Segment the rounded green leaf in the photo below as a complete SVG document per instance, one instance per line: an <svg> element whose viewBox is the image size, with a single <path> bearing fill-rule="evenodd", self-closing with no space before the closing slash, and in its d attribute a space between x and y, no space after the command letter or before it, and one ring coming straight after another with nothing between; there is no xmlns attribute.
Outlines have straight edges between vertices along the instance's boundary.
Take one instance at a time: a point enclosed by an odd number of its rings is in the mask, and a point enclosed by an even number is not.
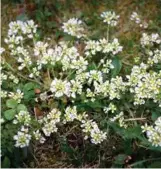
<svg viewBox="0 0 161 169"><path fill-rule="evenodd" d="M28 83L27 82L24 86L24 89L27 91L34 89L35 84L31 82Z"/></svg>
<svg viewBox="0 0 161 169"><path fill-rule="evenodd" d="M16 100L12 99L8 99L10 100L7 100L6 104L8 108L15 108L17 105L18 104Z"/></svg>
<svg viewBox="0 0 161 169"><path fill-rule="evenodd" d="M16 111L13 109L8 109L10 110L6 110L4 113L4 115L7 120L11 120L15 117Z"/></svg>
<svg viewBox="0 0 161 169"><path fill-rule="evenodd" d="M23 104L19 104L17 107L17 112L20 112L22 110L27 111L27 109L25 105Z"/></svg>

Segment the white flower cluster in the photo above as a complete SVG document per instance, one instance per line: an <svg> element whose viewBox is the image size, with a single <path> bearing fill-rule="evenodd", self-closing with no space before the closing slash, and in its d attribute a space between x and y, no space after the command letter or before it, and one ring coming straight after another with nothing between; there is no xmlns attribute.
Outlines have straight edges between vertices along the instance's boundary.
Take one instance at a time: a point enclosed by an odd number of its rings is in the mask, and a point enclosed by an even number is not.
<svg viewBox="0 0 161 169"><path fill-rule="evenodd" d="M28 134L28 128L25 128L23 125L21 128L21 131L18 131L17 135L16 135L12 138L15 138L13 139L17 141L16 142L15 147L18 147L23 148L27 146L29 146L30 140L31 140L31 136L32 135Z"/></svg>
<svg viewBox="0 0 161 169"><path fill-rule="evenodd" d="M69 122L71 122L78 118L78 116L76 106L72 107L67 107L65 110L65 118L64 123Z"/></svg>
<svg viewBox="0 0 161 169"><path fill-rule="evenodd" d="M97 123L92 120L89 120L87 119L88 115L84 112L83 114L79 114L78 115L76 106L72 107L67 107L65 111L65 118L64 123L71 122L75 120L77 120L81 122L81 127L83 132L85 133L85 137L84 138L85 140L89 138L90 137L92 143L97 144L98 144L105 140L106 138L106 132L101 131L98 127Z"/></svg>
<svg viewBox="0 0 161 169"><path fill-rule="evenodd" d="M155 126L148 126L146 123L145 126L142 126L142 130L144 133L145 131L148 138L149 142L153 143L151 144L157 147L160 146L161 146L161 117L157 117L159 118L155 121Z"/></svg>
<svg viewBox="0 0 161 169"><path fill-rule="evenodd" d="M29 75L30 78L39 77L40 75L40 69L42 68L38 67L34 67L33 69L32 67L32 73L30 74Z"/></svg>
<svg viewBox="0 0 161 169"><path fill-rule="evenodd" d="M2 82L6 80L7 80L7 75L3 73L1 73L0 84L1 86L2 84Z"/></svg>
<svg viewBox="0 0 161 169"><path fill-rule="evenodd" d="M111 69L114 69L114 65L112 64L112 60L111 59L107 59L105 62L104 59L101 59L100 65L101 63L102 65L102 71L103 73L107 73L108 74Z"/></svg>
<svg viewBox="0 0 161 169"><path fill-rule="evenodd" d="M19 64L20 62L20 67L19 65L18 70L21 70L25 68L26 67L28 67L33 64L32 63L30 56L27 56L23 58L21 57L19 57L17 61L18 61Z"/></svg>
<svg viewBox="0 0 161 169"><path fill-rule="evenodd" d="M0 93L0 97L2 98L6 98L8 93L6 92L8 91L1 90Z"/></svg>
<svg viewBox="0 0 161 169"><path fill-rule="evenodd" d="M151 51L150 50L148 59L147 63L148 65L153 66L153 65L161 62L161 50L156 49L155 51Z"/></svg>
<svg viewBox="0 0 161 169"><path fill-rule="evenodd" d="M46 43L44 43L40 41L39 41L35 43L34 50L34 55L36 56L40 56L38 55L46 53L46 48L47 50L48 44Z"/></svg>
<svg viewBox="0 0 161 169"><path fill-rule="evenodd" d="M25 22L22 21L18 21L10 22L9 27L8 36L9 37L5 39L5 42L10 46L8 47L12 49L15 48L15 46L19 45L24 39L26 35L29 38L33 38L36 33L37 29L37 24L36 26L34 22L32 21L34 20L30 20Z"/></svg>
<svg viewBox="0 0 161 169"><path fill-rule="evenodd" d="M96 82L94 84L95 91L93 92L97 95L103 95L105 97L109 97L110 100L112 100L116 98L116 99L120 99L122 94L125 92L126 88L126 83L124 82L123 81L122 77L117 76L116 78L112 78L111 81L106 80L104 83L100 83L100 84Z"/></svg>
<svg viewBox="0 0 161 169"><path fill-rule="evenodd" d="M117 15L116 14L116 13L112 11L106 11L108 12L104 12L100 15L103 20L103 22L107 23L108 25L112 26L112 27L117 25L119 17L121 16Z"/></svg>
<svg viewBox="0 0 161 169"><path fill-rule="evenodd" d="M11 55L17 56L18 70L22 70L27 67L27 72L30 78L25 78L37 82L37 77L43 81L41 74L45 71L39 72L42 70L48 71L49 79L53 78L49 88L52 93L49 97L47 90L40 94L41 101L45 101L52 97L59 98L65 96L73 102L77 101L77 95L81 95L79 98L86 102L90 100L93 102L100 97L102 99L107 99L107 102L111 102L108 106L103 109L105 113L111 112L112 113L117 112L118 107L113 104L116 100L121 99L122 96L126 91L134 96L134 105L139 105L144 104L148 99L152 100L161 106L160 94L161 88L161 71L156 72L152 70L153 66L161 62L161 52L159 49L152 51L148 49L149 55L147 60L147 64L142 63L138 66L133 67L130 75L126 76L126 82L124 76L111 77L110 70L115 68L112 62L111 57L122 51L123 47L119 44L118 39L115 38L111 41L104 38L97 40L85 40L85 48L80 51L79 48L73 45L75 43L65 42L61 42L57 45L53 47L52 44L42 41L36 41L35 36L37 26L31 21L24 22L18 21L10 24L10 28L8 34L8 38L5 40L11 50ZM41 119L38 120L40 128L36 128L30 132L29 128L32 123L32 118L29 112L25 111L20 111L15 117L14 122L15 124L19 123L23 125L21 129L14 138L16 141L16 147L23 147L28 146L32 136L35 140L39 140L42 144L46 139L41 135L49 136L58 130L58 124L61 122L65 123L72 122L76 120L81 123L82 130L85 134L85 139L90 138L91 142L95 144L99 144L106 139L106 133L100 130L96 122L87 118L88 116L86 113L78 114L76 106L67 106L63 115L58 109L54 109ZM85 32L82 21L81 21L76 18L72 18L62 25L65 32L80 39L85 36ZM155 44L161 44L161 39L158 34L153 34L149 35L144 32L141 42L142 47L151 46ZM100 15L104 20L104 22L111 26L116 26L119 17L114 12L108 11L110 12L104 12ZM1 92L1 97L6 97L8 96L20 103L23 98L23 93L18 89L16 93L3 90ZM126 128L127 126L123 111L121 113L112 118L111 121L119 122L119 126ZM8 73L1 73L1 81L11 79L15 84L19 84L19 80L15 75ZM148 136L157 146L156 140L161 138L154 134L154 130L158 132L158 127L161 120L157 120L154 129ZM101 58L97 65L92 59L92 65L89 64L91 58L87 57L97 54L97 52L101 52ZM141 24L141 22L136 13L133 13L132 19ZM33 42L31 46L24 44L27 38ZM61 68L63 71L58 72ZM0 52L4 52L2 48Z"/></svg>
<svg viewBox="0 0 161 169"><path fill-rule="evenodd" d="M59 110L55 109L53 109L47 116L43 118L43 119L39 122L43 124L42 131L44 132L45 136L50 136L52 133L57 132L58 128L57 128L56 124L60 122L60 120L61 112Z"/></svg>
<svg viewBox="0 0 161 169"><path fill-rule="evenodd" d="M69 34L78 38L84 37L85 36L84 32L85 34L85 30L83 26L83 22L77 18L72 18L67 21L68 22L63 23L63 24L62 28L65 33Z"/></svg>
<svg viewBox="0 0 161 169"><path fill-rule="evenodd" d="M153 33L150 35L146 34L148 33L143 33L140 42L141 40L141 44L143 46L141 47L152 46L155 44L160 44L161 43L161 39L159 35L160 34L154 33Z"/></svg>
<svg viewBox="0 0 161 169"><path fill-rule="evenodd" d="M140 16L139 16L137 12L133 12L131 15L130 19L136 23L137 25L138 23L140 27L147 28L148 27L148 23L144 21L142 21Z"/></svg>
<svg viewBox="0 0 161 169"><path fill-rule="evenodd" d="M19 104L23 98L24 93L20 91L22 90L19 89L18 88L16 93L12 92L9 92L8 96L13 99L17 101Z"/></svg>
<svg viewBox="0 0 161 169"><path fill-rule="evenodd" d="M123 47L121 46L120 45L118 41L119 40L115 38L111 43L109 42L108 41L108 40L104 38L105 39L101 39L98 41L94 40L90 40L86 42L85 53L85 55L90 56L90 55L94 55L98 52L101 52L106 54L108 53L112 53L114 55L122 51Z"/></svg>
<svg viewBox="0 0 161 169"><path fill-rule="evenodd" d="M86 73L86 77L88 80L88 84L90 84L95 81L96 82L102 83L103 81L103 76L101 71L94 70L90 70L90 71Z"/></svg>
<svg viewBox="0 0 161 169"><path fill-rule="evenodd" d="M81 82L78 80L72 80L70 81L71 85L71 97L76 98L76 94L77 94L81 95L83 87Z"/></svg>
<svg viewBox="0 0 161 169"><path fill-rule="evenodd" d="M67 80L63 81L60 79L55 78L52 82L50 88L51 92L54 93L55 98L56 97L63 97L61 96L65 95L69 97L70 96L71 86L70 82L66 81Z"/></svg>
<svg viewBox="0 0 161 169"><path fill-rule="evenodd" d="M121 112L119 114L109 120L112 122L118 121L120 127L128 128L126 127L128 127L126 123L125 124L124 114L125 113Z"/></svg>
<svg viewBox="0 0 161 169"><path fill-rule="evenodd" d="M53 48L47 48L48 46L45 42L45 44L42 42L37 42L38 44L36 47L35 51L35 55L40 54L39 56L39 60L37 62L38 66L39 65L37 69L41 69L41 65L44 65L49 64L54 65L58 62L60 62L62 65L62 70L65 71L69 69L72 69L77 71L77 73L80 73L87 69L88 62L86 59L81 56L80 55L77 48L75 46L69 47L69 45L65 42L64 42L59 43L59 45L52 49Z"/></svg>
<svg viewBox="0 0 161 169"><path fill-rule="evenodd" d="M19 83L19 79L14 75L10 73L9 77L8 78L14 82L12 83L18 84Z"/></svg>
<svg viewBox="0 0 161 169"><path fill-rule="evenodd" d="M88 139L90 135L91 139L91 142L95 144L99 144L100 143L106 139L106 132L101 131L98 127L97 123L92 120L82 120L82 125L80 126L84 129L81 130L87 135L85 135L85 139Z"/></svg>
<svg viewBox="0 0 161 169"><path fill-rule="evenodd" d="M41 141L39 142L43 144L44 143L46 139L42 136L39 130L37 130L33 132L33 135L35 139L36 140Z"/></svg>
<svg viewBox="0 0 161 169"><path fill-rule="evenodd" d="M128 85L130 85L130 92L134 94L134 103L135 105L140 104L144 104L146 99L151 99L155 102L158 102L160 105L161 107L161 102L159 98L161 87L161 71L158 73L153 71L149 72L147 72L148 65L142 63L140 66L134 66L132 69L131 75L126 77L128 78Z"/></svg>
<svg viewBox="0 0 161 169"><path fill-rule="evenodd" d="M61 44L62 50L61 55L62 59L61 62L63 66L63 71L66 71L68 69L74 69L78 71L78 73L83 72L85 70L86 70L88 63L78 52L78 50L75 46L71 47L69 47L65 44Z"/></svg>
<svg viewBox="0 0 161 169"><path fill-rule="evenodd" d="M13 121L14 124L21 123L24 125L29 126L31 121L31 116L29 112L27 111L22 110L16 115L15 116L16 119Z"/></svg>
<svg viewBox="0 0 161 169"><path fill-rule="evenodd" d="M117 107L112 103L110 103L109 106L104 108L104 112L107 113L110 111L113 113L117 110Z"/></svg>

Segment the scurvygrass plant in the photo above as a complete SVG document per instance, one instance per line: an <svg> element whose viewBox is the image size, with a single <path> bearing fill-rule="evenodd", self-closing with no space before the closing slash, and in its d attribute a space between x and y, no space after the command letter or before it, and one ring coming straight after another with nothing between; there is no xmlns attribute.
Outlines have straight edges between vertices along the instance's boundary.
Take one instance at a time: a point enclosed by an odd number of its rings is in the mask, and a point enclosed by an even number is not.
<svg viewBox="0 0 161 169"><path fill-rule="evenodd" d="M123 74L121 70L126 69L127 64L122 66L121 59L119 55L124 48L116 37L111 38L109 31L118 24L119 16L112 11L103 12L100 16L100 23L107 28L107 37L101 37L98 39L90 39L90 33L87 27L83 21L77 18L73 18L64 23L61 28L64 33L72 36L72 40L60 40L57 44L53 43L52 39L43 39L39 37L36 24L32 20L26 21L15 21L10 23L7 36L4 40L6 44L5 48L1 48L2 59L1 68L1 97L3 98L2 115L1 123L3 125L9 121L13 123L16 127L16 132L13 137L14 145L21 148L27 147L33 142L38 141L42 144L54 133L58 133L64 127L76 124L86 141L97 145L106 143L110 133L109 129L113 128L115 132L119 127L125 131L129 128L139 128L140 134L139 139L148 146L152 145L157 147L161 146L161 55L161 51L160 47L161 41L159 34L155 33L150 34L146 32L142 34L140 41L140 48L144 55L140 63L134 64L129 73ZM141 22L136 13L132 13L131 19L141 24ZM39 105L41 109L41 115L37 115L35 105ZM153 107L155 107L156 115L155 122L149 117L153 116ZM79 44L83 46L80 52ZM124 133L119 132L121 136L124 137Z"/></svg>

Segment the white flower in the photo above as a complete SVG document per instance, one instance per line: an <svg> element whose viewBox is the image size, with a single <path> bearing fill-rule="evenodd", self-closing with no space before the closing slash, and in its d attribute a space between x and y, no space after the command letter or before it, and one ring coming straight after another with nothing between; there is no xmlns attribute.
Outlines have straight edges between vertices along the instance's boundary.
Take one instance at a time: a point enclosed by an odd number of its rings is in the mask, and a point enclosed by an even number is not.
<svg viewBox="0 0 161 169"><path fill-rule="evenodd" d="M118 22L118 20L120 16L118 15L116 15L116 13L112 11L106 11L108 12L104 12L101 14L101 18L103 18L103 22L104 22L111 26L116 26Z"/></svg>
<svg viewBox="0 0 161 169"><path fill-rule="evenodd" d="M24 93L20 91L22 90L19 89L18 88L16 93L10 92L8 95L9 97L15 100L19 103L20 103L23 98Z"/></svg>
<svg viewBox="0 0 161 169"><path fill-rule="evenodd" d="M90 84L94 81L96 81L102 83L103 81L103 76L101 71L93 70L91 70L85 74L87 74L88 83Z"/></svg>
<svg viewBox="0 0 161 169"><path fill-rule="evenodd" d="M1 73L0 84L1 85L3 84L1 83L5 80L7 80L7 75L3 73Z"/></svg>
<svg viewBox="0 0 161 169"><path fill-rule="evenodd" d="M146 132L147 137L149 142L151 142L153 146L154 145L156 147L161 146L161 117L158 117L158 118L155 122L154 126L150 125L148 126L146 123L145 125L140 128L142 128L142 132Z"/></svg>
<svg viewBox="0 0 161 169"><path fill-rule="evenodd" d="M52 109L48 115L47 114L47 119L52 120L53 123L57 123L61 121L60 120L61 112L56 109Z"/></svg>
<svg viewBox="0 0 161 169"><path fill-rule="evenodd" d="M8 93L6 92L8 91L5 91L1 90L0 93L0 97L2 98L6 98Z"/></svg>
<svg viewBox="0 0 161 169"><path fill-rule="evenodd" d="M42 145L44 143L46 139L42 136L39 130L37 130L33 132L33 134L36 140L40 140L39 141Z"/></svg>
<svg viewBox="0 0 161 169"><path fill-rule="evenodd" d="M153 46L155 44L160 44L161 43L161 39L159 35L160 34L155 33L157 34L152 33L151 35L146 34L148 33L143 33L140 42L141 40L141 43L142 47L151 46Z"/></svg>
<svg viewBox="0 0 161 169"><path fill-rule="evenodd" d="M100 52L102 49L99 42L94 40L90 40L86 42L85 50L86 52L84 53L88 56L97 54L96 53L96 52Z"/></svg>
<svg viewBox="0 0 161 169"><path fill-rule="evenodd" d="M15 76L12 74L9 76L9 79L13 80L14 83L17 84L19 83L19 79Z"/></svg>
<svg viewBox="0 0 161 169"><path fill-rule="evenodd" d="M51 92L55 93L55 97L60 97L64 95L64 94L69 97L70 95L71 90L71 86L70 82L60 80L60 79L55 78L52 82L50 88Z"/></svg>
<svg viewBox="0 0 161 169"><path fill-rule="evenodd" d="M64 123L69 122L75 121L73 120L78 118L76 117L78 116L77 113L76 106L72 107L71 109L71 107L67 107L65 110L65 115L64 116L65 118Z"/></svg>
<svg viewBox="0 0 161 169"><path fill-rule="evenodd" d="M37 42L36 43L34 49L34 55L37 56L41 54L46 53L46 48L47 50L48 44L46 43L44 43L40 41L39 41Z"/></svg>
<svg viewBox="0 0 161 169"><path fill-rule="evenodd" d="M63 23L63 24L62 28L65 33L69 34L78 38L84 37L85 36L84 32L85 32L83 25L83 22L77 18L73 18L69 19L67 22Z"/></svg>
<svg viewBox="0 0 161 169"><path fill-rule="evenodd" d="M88 61L86 61L83 57L79 57L79 59L77 60L73 59L75 60L72 60L72 61L71 65L70 65L72 69L76 69L78 74L79 73L80 73L86 70L87 69Z"/></svg>
<svg viewBox="0 0 161 169"><path fill-rule="evenodd" d="M108 58L104 64L103 62L103 68L102 69L103 73L109 73L110 69L113 69L114 67L113 63L112 65L112 60L108 60Z"/></svg>
<svg viewBox="0 0 161 169"><path fill-rule="evenodd" d="M35 68L32 68L32 73L30 74L29 75L30 78L39 77L40 73L40 72L37 67L33 67Z"/></svg>
<svg viewBox="0 0 161 169"><path fill-rule="evenodd" d="M76 94L80 94L81 96L83 86L82 85L80 81L76 80L72 80L70 81L71 85L71 97L76 98Z"/></svg>
<svg viewBox="0 0 161 169"><path fill-rule="evenodd" d="M90 90L92 89L87 88L86 93L87 91L86 97L92 98L91 99L91 101L94 102L95 100L95 93Z"/></svg>
<svg viewBox="0 0 161 169"><path fill-rule="evenodd" d="M26 67L30 66L32 63L31 58L28 56L27 55L24 59L20 57L18 59L18 63L22 64L18 67L18 70L21 70L25 68Z"/></svg>
<svg viewBox="0 0 161 169"><path fill-rule="evenodd" d="M109 106L104 108L104 112L107 113L110 111L113 113L117 110L117 107L112 103L110 103Z"/></svg>
<svg viewBox="0 0 161 169"><path fill-rule="evenodd" d="M119 126L122 127L127 128L127 124L125 123L124 114L125 113L121 112L119 114L109 120L112 122L118 121L119 122Z"/></svg>
<svg viewBox="0 0 161 169"><path fill-rule="evenodd" d="M0 56L5 50L5 49L1 47L0 48Z"/></svg>
<svg viewBox="0 0 161 169"><path fill-rule="evenodd" d="M85 138L84 138L85 140L89 138L90 136L91 138L91 142L94 144L99 144L105 140L106 138L106 133L102 131L99 129L97 124L95 124L97 123L91 120L83 120L82 123L81 127L83 128L82 130L85 134Z"/></svg>
<svg viewBox="0 0 161 169"><path fill-rule="evenodd" d="M39 122L43 124L43 125L42 129L45 135L46 136L50 136L52 133L57 132L58 128L57 128L56 124L60 122L60 120L61 112L56 109L52 109L54 110L51 110L47 116L42 119L43 120ZM41 142L43 142L43 140L46 141L43 139L41 139Z"/></svg>
<svg viewBox="0 0 161 169"><path fill-rule="evenodd" d="M128 84L130 87L130 92L134 94L134 103L135 105L140 104L140 105L145 103L146 99L151 99L155 102L158 102L160 105L159 92L160 94L161 84L161 72L159 73L153 71L149 72L148 73L147 67L148 69L148 65L142 63L140 66L134 66L132 69L131 75L127 76L128 80Z"/></svg>
<svg viewBox="0 0 161 169"><path fill-rule="evenodd" d="M12 122L15 124L19 123L23 123L23 124L28 126L30 124L31 120L31 114L30 116L29 112L21 110L16 116L15 114L15 118L17 118Z"/></svg>
<svg viewBox="0 0 161 169"><path fill-rule="evenodd" d="M57 129L56 125L54 121L49 121L51 122L45 123L44 127L42 127L43 133L44 131L45 136L50 136L51 134L52 133L57 132L58 128Z"/></svg>
<svg viewBox="0 0 161 169"><path fill-rule="evenodd" d="M135 12L134 11L131 15L130 19L133 21L135 21L138 25L141 21L140 16Z"/></svg>
<svg viewBox="0 0 161 169"><path fill-rule="evenodd" d="M151 50L149 53L149 55L147 63L148 65L153 66L153 65L158 63L161 62L161 50L157 50L159 49L156 50L152 52Z"/></svg>
<svg viewBox="0 0 161 169"><path fill-rule="evenodd" d="M17 135L16 135L12 138L15 138L13 139L17 141L16 142L15 147L20 147L21 148L29 146L30 141L31 139L31 135L27 133L25 132L27 131L18 131Z"/></svg>

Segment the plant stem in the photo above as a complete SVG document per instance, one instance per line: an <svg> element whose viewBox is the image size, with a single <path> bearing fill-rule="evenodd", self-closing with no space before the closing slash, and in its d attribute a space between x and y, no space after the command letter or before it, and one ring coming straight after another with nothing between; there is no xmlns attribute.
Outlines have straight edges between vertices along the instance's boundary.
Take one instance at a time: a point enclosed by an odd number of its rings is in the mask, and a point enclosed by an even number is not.
<svg viewBox="0 0 161 169"><path fill-rule="evenodd" d="M108 24L107 31L107 41L109 41L109 34L110 26Z"/></svg>
<svg viewBox="0 0 161 169"><path fill-rule="evenodd" d="M144 160L137 162L134 163L129 166L132 167L133 167L148 161L152 161L161 159L160 157L158 158L153 158Z"/></svg>
<svg viewBox="0 0 161 169"><path fill-rule="evenodd" d="M139 121L146 120L146 118L130 118L128 119L123 120L125 121Z"/></svg>
<svg viewBox="0 0 161 169"><path fill-rule="evenodd" d="M21 77L26 80L38 83L39 85L43 85L37 81L34 80L22 75L22 74L19 73L14 70L14 69L9 63L5 62L5 63L9 69L15 73L20 77Z"/></svg>
<svg viewBox="0 0 161 169"><path fill-rule="evenodd" d="M33 75L33 79L34 77L35 81L41 85L43 84L34 76L34 73ZM31 72L30 68L27 66L28 71Z"/></svg>

